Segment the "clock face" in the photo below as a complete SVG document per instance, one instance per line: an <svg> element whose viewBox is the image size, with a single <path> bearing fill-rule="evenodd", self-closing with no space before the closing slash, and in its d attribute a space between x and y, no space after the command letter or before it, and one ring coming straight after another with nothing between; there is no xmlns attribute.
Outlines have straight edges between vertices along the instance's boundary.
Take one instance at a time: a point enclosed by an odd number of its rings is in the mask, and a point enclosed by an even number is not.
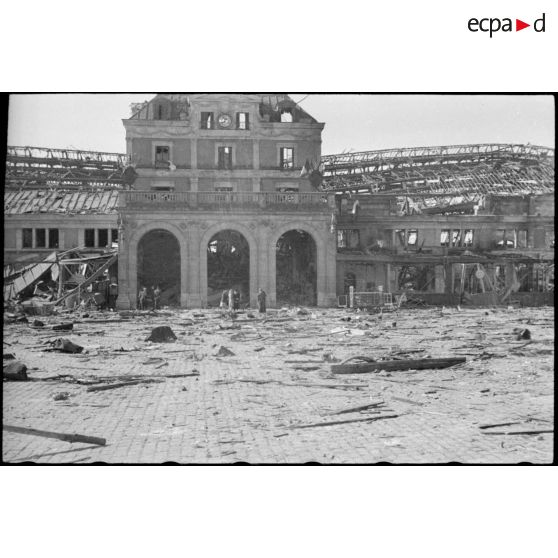
<svg viewBox="0 0 558 558"><path fill-rule="evenodd" d="M221 114L218 119L218 122L220 126L224 128L228 128L231 124L232 121L230 116L226 114Z"/></svg>

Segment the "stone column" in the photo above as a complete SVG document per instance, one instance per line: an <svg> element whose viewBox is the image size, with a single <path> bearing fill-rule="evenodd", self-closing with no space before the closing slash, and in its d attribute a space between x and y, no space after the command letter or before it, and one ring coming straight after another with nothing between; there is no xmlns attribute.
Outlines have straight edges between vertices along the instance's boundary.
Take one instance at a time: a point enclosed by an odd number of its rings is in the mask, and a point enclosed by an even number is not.
<svg viewBox="0 0 558 558"><path fill-rule="evenodd" d="M189 272L189 267L192 259L190 256L191 252L190 237L189 232L187 229L187 224L183 221L178 225L182 233L180 237L178 238L180 254L180 308L189 308L189 298L188 289L190 281Z"/></svg>
<svg viewBox="0 0 558 558"><path fill-rule="evenodd" d="M134 258L133 271L131 268L130 262L132 258L129 252L129 239L131 232L129 228L122 226L119 231L118 266L118 296L116 304L117 310L128 310L136 308L136 296L132 289L130 282L131 274L137 274L136 266L137 254Z"/></svg>
<svg viewBox="0 0 558 558"><path fill-rule="evenodd" d="M253 302L251 294L251 304L257 304L257 292L260 287L266 292L267 298L267 302L271 304L270 295L271 284L270 277L270 259L271 255L268 249L270 241L270 230L268 226L265 226L265 223L259 223L258 227L259 243L257 263L257 284L253 287L255 299Z"/></svg>
<svg viewBox="0 0 558 558"><path fill-rule="evenodd" d="M322 302L322 305L327 307L336 306L337 278L336 251L337 253L335 234L331 233L330 228L330 223L326 220L324 224L325 228L324 240L325 242L325 290Z"/></svg>
<svg viewBox="0 0 558 558"><path fill-rule="evenodd" d="M185 262L187 278L187 283L185 291L186 297L186 306L189 308L198 308L202 307L207 295L207 269L206 262L201 270L202 265L200 259L201 250L200 246L201 238L201 232L199 227L199 223L193 222L189 224L187 237L189 250L189 260ZM205 296L202 301L202 291L201 280L202 274L205 274Z"/></svg>

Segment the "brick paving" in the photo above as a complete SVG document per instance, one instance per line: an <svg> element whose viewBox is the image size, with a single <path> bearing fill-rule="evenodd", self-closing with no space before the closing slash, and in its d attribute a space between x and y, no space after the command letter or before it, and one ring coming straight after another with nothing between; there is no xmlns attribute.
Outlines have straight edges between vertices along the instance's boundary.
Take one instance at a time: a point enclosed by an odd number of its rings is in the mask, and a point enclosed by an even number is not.
<svg viewBox="0 0 558 558"><path fill-rule="evenodd" d="M2 452L4 462L69 463L306 463L448 463L550 463L553 458L553 435L485 435L479 425L515 422L519 424L487 431L553 429L554 308L495 310L465 308L404 310L381 316L349 313L345 310L316 310L310 315L274 311L267 321L240 316L235 329L214 310L148 312L117 323L93 323L77 316L74 331L64 336L86 348L86 354L74 355L42 351L41 345L61 332L36 331L23 324L4 325L4 349L28 365L30 377L40 380L61 373L82 381L114 376L159 376L161 381L87 393L85 384L59 380L3 383L3 423L52 431L105 437L107 446L96 446L4 432ZM391 354L403 358L440 357L466 353L467 363L446 369L331 376L327 353L340 360L360 354L377 358ZM178 336L177 342L160 344L143 341L154 326L169 324ZM292 427L325 421L358 419L388 415L396 418L300 429ZM330 412L378 401L386 403L383 408L331 416ZM511 332L515 327L531 329L532 342L518 341ZM366 384L361 388L329 388L315 384ZM235 355L215 357L220 345L229 348ZM55 402L53 395L68 391L69 399ZM200 376L171 378L165 376L197 372ZM93 319L110 319L112 314L96 313ZM60 322L60 317L49 317L46 322ZM421 351L403 355L402 350ZM343 327L348 331L330 332Z"/></svg>

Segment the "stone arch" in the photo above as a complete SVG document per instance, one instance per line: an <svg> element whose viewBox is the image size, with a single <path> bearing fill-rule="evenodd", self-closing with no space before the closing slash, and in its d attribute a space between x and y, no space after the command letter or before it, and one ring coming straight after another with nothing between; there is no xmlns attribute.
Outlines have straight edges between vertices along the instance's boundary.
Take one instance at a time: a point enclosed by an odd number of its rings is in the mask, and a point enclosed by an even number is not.
<svg viewBox="0 0 558 558"><path fill-rule="evenodd" d="M277 300L276 279L277 275L276 260L276 245L280 238L286 233L292 230L300 230L308 234L314 242L316 247L316 289L318 297L318 305L320 302L320 293L326 292L326 260L327 246L322 236L312 223L301 221L292 221L287 223L283 223L274 230L268 245L269 263L269 273L272 287L270 290L270 303L275 304Z"/></svg>
<svg viewBox="0 0 558 558"><path fill-rule="evenodd" d="M249 262L249 296L251 305L255 304L257 287L257 279L258 243L252 231L246 226L240 223L233 221L225 221L212 225L206 229L201 237L199 249L200 264L199 269L199 275L200 295L203 307L207 305L208 280L207 279L207 248L210 241L217 233L227 230L232 230L242 234L248 243L250 255Z"/></svg>
<svg viewBox="0 0 558 558"><path fill-rule="evenodd" d="M130 301L132 307L136 307L138 287L137 281L138 271L138 264L137 257L139 244L143 237L150 232L160 229L167 231L175 237L178 242L180 254L180 303L182 307L186 304L185 295L187 288L187 271L185 266L189 260L188 246L182 229L172 223L161 221L152 221L141 225L131 231L130 238L128 242L127 257L128 288Z"/></svg>

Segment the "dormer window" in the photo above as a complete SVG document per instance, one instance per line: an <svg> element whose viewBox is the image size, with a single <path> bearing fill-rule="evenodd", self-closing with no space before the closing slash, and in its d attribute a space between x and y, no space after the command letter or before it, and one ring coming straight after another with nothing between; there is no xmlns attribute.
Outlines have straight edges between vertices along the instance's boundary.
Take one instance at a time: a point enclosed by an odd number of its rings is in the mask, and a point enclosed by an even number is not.
<svg viewBox="0 0 558 558"><path fill-rule="evenodd" d="M201 115L201 126L200 124L201 129L213 129L214 127L214 117L213 112L202 112Z"/></svg>
<svg viewBox="0 0 558 558"><path fill-rule="evenodd" d="M242 130L248 130L249 128L249 113L245 112L241 112L237 113L237 129Z"/></svg>
<svg viewBox="0 0 558 558"><path fill-rule="evenodd" d="M291 109L283 109L282 108L280 117L282 123L292 123L293 121L293 115Z"/></svg>

